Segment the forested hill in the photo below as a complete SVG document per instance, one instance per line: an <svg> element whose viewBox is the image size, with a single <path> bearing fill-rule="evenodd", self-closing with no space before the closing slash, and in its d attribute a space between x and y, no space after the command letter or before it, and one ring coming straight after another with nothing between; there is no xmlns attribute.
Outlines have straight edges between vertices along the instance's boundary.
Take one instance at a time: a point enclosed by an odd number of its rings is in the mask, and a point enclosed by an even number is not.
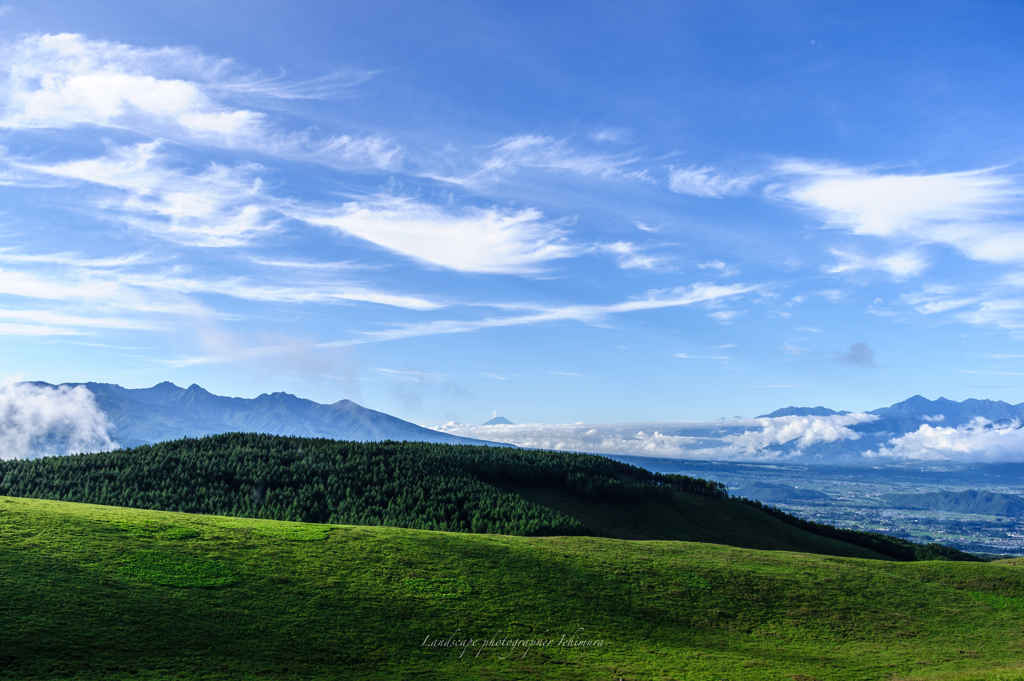
<svg viewBox="0 0 1024 681"><path fill-rule="evenodd" d="M252 434L232 433L99 453L0 462L0 495L25 497L169 511L282 520L516 535L595 535L621 538L690 540L757 548L882 558L889 539L876 535L859 546L808 525L810 532L792 521L730 498L723 484L681 475L655 473L598 455L419 442L357 442Z"/></svg>
<svg viewBox="0 0 1024 681"><path fill-rule="evenodd" d="M666 498L672 489L723 498L728 496L724 485L685 476L660 474L596 455L412 442L359 442L233 433L194 439L190 438L116 451L29 460L0 461L0 494L170 511L337 524L382 525L422 529L527 535L590 534L587 528L569 516L523 499L502 486L559 487L583 499L617 501Z"/></svg>

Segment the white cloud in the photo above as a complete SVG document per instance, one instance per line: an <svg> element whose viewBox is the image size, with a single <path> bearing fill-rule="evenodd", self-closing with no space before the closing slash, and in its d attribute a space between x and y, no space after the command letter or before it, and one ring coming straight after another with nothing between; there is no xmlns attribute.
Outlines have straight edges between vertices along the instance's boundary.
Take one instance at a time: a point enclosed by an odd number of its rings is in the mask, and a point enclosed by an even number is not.
<svg viewBox="0 0 1024 681"><path fill-rule="evenodd" d="M361 332L356 338L320 343L310 347L317 350L346 347L369 343L404 339L430 335L474 332L479 330L565 321L576 321L593 324L600 323L607 315L684 306L737 296L757 289L759 287L742 285L718 286L702 283L665 291L651 291L644 297L607 305L573 305L556 308L520 304L503 306L509 309L530 310L530 314L469 320L440 320L404 325L382 331ZM231 362L250 357L268 357L287 351L285 346L250 347L242 350L184 359L176 362L174 366Z"/></svg>
<svg viewBox="0 0 1024 681"><path fill-rule="evenodd" d="M991 169L949 173L908 175L878 173L862 169L792 161L778 165L778 171L796 178L787 188L777 190L779 195L821 216L828 226L846 230L855 234L889 238L918 244L935 243L955 248L971 259L1001 263L1024 262L1024 232L1021 228L1021 188L1016 178ZM912 259L888 262L888 268L913 272L919 265Z"/></svg>
<svg viewBox="0 0 1024 681"><path fill-rule="evenodd" d="M691 355L684 353L676 353L671 356L678 358L687 359L723 360L729 360L733 358L726 356L707 356ZM726 346L716 346L719 347L734 347L731 345Z"/></svg>
<svg viewBox="0 0 1024 681"><path fill-rule="evenodd" d="M167 240L188 245L213 247L238 246L276 229L278 217L258 175L262 168L251 164L232 167L210 164L204 171L194 174L170 167L159 153L160 143L155 142L113 148L107 156L46 166L18 162L18 167L35 173L77 182L95 184L118 191L118 195L101 197L96 203L97 210Z"/></svg>
<svg viewBox="0 0 1024 681"><path fill-rule="evenodd" d="M324 303L367 302L415 310L436 310L445 305L417 296L394 294L340 282L320 283L310 282L304 285L254 285L247 283L246 278L222 279L208 279L188 278L171 275L136 275L124 274L119 277L120 282L144 289L156 289L184 293L220 294L240 299L264 302L291 303Z"/></svg>
<svg viewBox="0 0 1024 681"><path fill-rule="evenodd" d="M1024 429L1018 419L1008 423L995 424L983 418L979 417L972 420L969 424L957 427L936 427L924 423L917 431L893 439L884 447L868 455L920 460L945 460L986 463L993 462L1024 462Z"/></svg>
<svg viewBox="0 0 1024 681"><path fill-rule="evenodd" d="M792 443L800 450L815 444L834 442L840 440L856 440L861 436L848 426L877 420L877 416L860 413L849 414L822 416L788 416L756 419L752 420L761 426L761 430L748 430L741 434L722 438L731 445L750 456L771 446Z"/></svg>
<svg viewBox="0 0 1024 681"><path fill-rule="evenodd" d="M0 459L33 458L46 455L63 455L80 452L107 451L118 448L109 435L112 425L96 404L92 393L82 386L70 387L49 387L20 383L0 388Z"/></svg>
<svg viewBox="0 0 1024 681"><path fill-rule="evenodd" d="M308 131L287 134L277 131L262 112L225 103L223 95L285 98L322 97L337 91L345 83L361 83L369 74L347 78L334 74L306 83L287 83L250 76L238 77L230 60L208 58L194 49L167 47L152 50L113 42L89 40L79 34L32 35L6 46L0 55L0 127L11 129L66 129L84 125L130 129L153 136L230 148L254 149L266 153L336 165L394 168L403 149L382 136L357 137L344 135L315 140Z"/></svg>
<svg viewBox="0 0 1024 681"><path fill-rule="evenodd" d="M595 246L595 250L616 255L620 269L656 269L664 266L667 262L668 258L646 254L634 244L630 242L619 241L611 244L600 244Z"/></svg>
<svg viewBox="0 0 1024 681"><path fill-rule="evenodd" d="M705 423L683 422L608 424L535 424L480 426L450 423L435 430L461 436L509 443L524 447L597 453L721 460L774 460L786 458L812 445L846 439L855 440L861 436L848 427L878 418L864 413L828 416L792 416ZM795 450L786 452L770 449L779 445L786 445Z"/></svg>
<svg viewBox="0 0 1024 681"><path fill-rule="evenodd" d="M1024 301L1012 299L1005 300L993 300L982 302L976 310L960 312L956 316L958 320L972 324L995 327L1010 330L1019 330L1024 329Z"/></svg>
<svg viewBox="0 0 1024 681"><path fill-rule="evenodd" d="M801 356L811 351L810 349L797 346L793 344L793 341L787 340L777 351L783 354Z"/></svg>
<svg viewBox="0 0 1024 681"><path fill-rule="evenodd" d="M758 287L738 284L723 286L700 283L685 287L678 287L669 291L649 291L646 296L619 303L604 305L572 305L554 308L532 306L523 308L533 310L532 314L504 317L496 317L474 320L443 320L413 324L384 331L363 333L364 340L337 342L342 345L366 342L392 340L428 335L469 332L477 330L572 320L587 323L598 323L608 315L685 306L734 297L757 289Z"/></svg>
<svg viewBox="0 0 1024 681"><path fill-rule="evenodd" d="M629 170L639 159L634 157L612 156L597 154L581 154L574 150L563 140L557 140L553 137L536 135L521 135L501 140L494 148L491 157L482 163L476 171L464 177L451 177L431 176L438 179L465 186L470 186L494 183L513 175L523 168L563 172L583 176L591 176L606 179L629 179L651 182L648 172L643 169Z"/></svg>
<svg viewBox="0 0 1024 681"><path fill-rule="evenodd" d="M593 134L593 138L597 141L619 143L627 141L629 136L627 131L622 129L603 129Z"/></svg>
<svg viewBox="0 0 1024 681"><path fill-rule="evenodd" d="M714 168L709 166L700 168L693 167L680 169L671 169L669 176L669 186L672 192L707 198L716 198L743 193L760 178L753 176L743 176L729 177L719 174L713 174Z"/></svg>
<svg viewBox="0 0 1024 681"><path fill-rule="evenodd" d="M739 316L746 313L746 310L741 311L731 310L723 310L710 313L707 315L720 323L726 323Z"/></svg>
<svg viewBox="0 0 1024 681"><path fill-rule="evenodd" d="M252 111L219 106L204 92L200 83L172 76L187 74L208 78L222 77L229 63L209 59L192 50L177 48L145 49L103 41L90 41L79 35L32 35L4 49L5 77L1 87L3 113L0 126L11 128L67 128L82 124L105 126L134 127L148 123L177 126L183 131L200 137L215 136L227 139L259 133L263 115Z"/></svg>
<svg viewBox="0 0 1024 681"><path fill-rule="evenodd" d="M352 93L351 88L367 82L380 72L352 69L343 69L322 76L301 81L287 81L283 73L273 77L264 77L258 74L212 83L211 87L227 92L261 96L273 99L308 99L321 100L342 98Z"/></svg>
<svg viewBox="0 0 1024 681"><path fill-rule="evenodd" d="M406 381L418 383L437 383L446 381L447 377L441 374L412 370L399 370L384 368L373 368L372 371L400 381Z"/></svg>
<svg viewBox="0 0 1024 681"><path fill-rule="evenodd" d="M16 310L10 301L6 313L8 317L54 325L70 324L73 329L106 327L111 328L163 328L167 325L166 315L204 315L208 312L200 305L182 296L176 291L167 291L160 295L153 295L120 281L116 273L76 270L66 272L50 271L45 277L32 273L2 269L0 273L0 293L20 302Z"/></svg>
<svg viewBox="0 0 1024 681"><path fill-rule="evenodd" d="M0 335L57 335L78 334L97 329L167 329L174 317L210 318L220 316L193 298L197 295L222 295L237 299L268 303L321 304L346 304L364 302L422 311L440 309L444 304L417 296L392 293L341 281L289 274L287 284L275 285L266 281L254 285L245 277L210 279L186 275L187 268L177 267L160 270L152 267L147 259L140 255L117 258L82 258L72 253L42 254L24 254L0 249L0 263L45 265L30 272L5 267L0 270L0 294L8 298L0 312Z"/></svg>
<svg viewBox="0 0 1024 681"><path fill-rule="evenodd" d="M512 211L495 208L473 208L452 212L408 198L380 196L373 199L348 202L337 208L316 209L295 205L287 209L290 216L314 225L332 228L427 264L463 272L519 274L537 273L542 265L553 260L575 256L582 250L569 243L564 232L544 220L542 214L534 208Z"/></svg>
<svg viewBox="0 0 1024 681"><path fill-rule="evenodd" d="M897 279L902 279L919 274L927 267L928 263L920 254L908 250L885 256L868 257L835 249L830 250L839 262L824 269L829 273L842 273L870 269L881 270L887 272Z"/></svg>
<svg viewBox="0 0 1024 681"><path fill-rule="evenodd" d="M724 262L716 260L698 264L697 267L702 270L707 269L711 269L718 270L722 276L734 276L741 272L737 269L729 266Z"/></svg>
<svg viewBox="0 0 1024 681"><path fill-rule="evenodd" d="M985 295L963 295L954 287L943 285L929 285L922 287L921 291L904 294L900 297L902 301L910 305L919 313L925 315L953 312L953 318L961 322L976 325L994 327L1010 331L1017 335L1024 329L1024 302L1017 298L1001 298L997 295L1006 293L997 287L991 290Z"/></svg>
<svg viewBox="0 0 1024 681"><path fill-rule="evenodd" d="M535 208L518 211L472 208L455 212L406 198L380 196L331 207L315 207L296 201L285 202L269 195L259 174L265 169L252 164L230 167L212 164L198 174L171 167L155 142L114 148L104 157L49 165L15 162L18 169L39 175L109 188L117 193L95 200L95 210L166 240L191 246L228 247L240 246L275 231L284 216L335 229L428 264L468 272L529 274L540 271L541 265L552 260L575 256L585 249L571 245L563 231L546 221ZM644 254L630 243L622 242L599 248L617 253L621 267L655 267L661 260Z"/></svg>
<svg viewBox="0 0 1024 681"><path fill-rule="evenodd" d="M945 286L930 285L922 287L920 292L903 294L900 299L914 307L917 312L927 315L945 312L969 306L981 301L977 298L970 298L954 297L955 289Z"/></svg>

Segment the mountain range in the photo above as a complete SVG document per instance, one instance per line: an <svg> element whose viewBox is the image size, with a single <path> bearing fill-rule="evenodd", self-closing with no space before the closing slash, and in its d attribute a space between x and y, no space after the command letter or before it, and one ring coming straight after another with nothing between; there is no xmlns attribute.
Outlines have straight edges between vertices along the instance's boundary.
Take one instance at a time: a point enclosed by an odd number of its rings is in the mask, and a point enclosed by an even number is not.
<svg viewBox="0 0 1024 681"><path fill-rule="evenodd" d="M1024 422L1024 403L1014 405L1006 402L983 399L968 399L958 402L940 397L934 401L919 395L915 395L907 400L866 412L876 418L872 421L846 426L859 436L855 439L845 439L815 444L804 448L798 458L810 461L849 461L859 459L864 452L877 451L895 438L917 431L923 426L954 428L966 426L979 417L999 426L1015 421ZM820 406L816 407L786 407L758 417L807 416L825 417L845 415L851 412L833 410ZM772 447L781 451L790 451L796 447L792 442Z"/></svg>
<svg viewBox="0 0 1024 681"><path fill-rule="evenodd" d="M995 401L984 399L967 399L961 402L952 401L941 397L935 400L929 400L918 394L908 399L889 406L865 412L880 417L876 424L883 420L887 426L918 424L911 429L916 430L919 425L925 423L940 424L949 427L956 427L967 424L976 417L981 417L994 422L1009 421L1015 419L1024 419L1024 403L1015 405L1002 401ZM848 411L837 411L820 406L816 407L786 407L756 418L788 416L827 416L848 414Z"/></svg>
<svg viewBox="0 0 1024 681"><path fill-rule="evenodd" d="M359 405L346 398L332 404L322 404L281 392L266 394L250 399L215 395L195 384L184 389L168 381L149 388L130 389L114 384L88 382L61 384L68 387L83 386L93 394L97 405L113 425L109 434L120 446L129 447L188 437L195 437L236 431L362 441L403 440L443 443L489 445L494 443L441 433ZM55 387L43 382L32 382L37 387Z"/></svg>
<svg viewBox="0 0 1024 681"><path fill-rule="evenodd" d="M88 389L111 425L108 435L121 446L128 447L182 438L241 431L359 441L403 440L458 444L501 444L426 428L343 399L332 404L322 404L279 391L249 399L215 395L196 384L183 388L167 381L148 388L130 389L112 383L62 383L68 388L79 386ZM847 434L841 438L810 443L798 437L765 447L763 451L776 451L791 462L858 464L878 460L864 454L883 451L892 440L917 431L923 426L956 428L966 426L979 417L998 425L1024 422L1024 403L1015 405L1000 401L969 399L959 402L941 398L931 401L917 394L907 400L868 412L872 420L840 418L849 413L822 407L786 407L756 418L804 417L821 420L839 416ZM662 434L685 436L697 447L718 447L728 440L757 429L747 421L716 425L675 423ZM511 424L505 417L496 417L487 424ZM49 383L36 382L24 385L53 388Z"/></svg>

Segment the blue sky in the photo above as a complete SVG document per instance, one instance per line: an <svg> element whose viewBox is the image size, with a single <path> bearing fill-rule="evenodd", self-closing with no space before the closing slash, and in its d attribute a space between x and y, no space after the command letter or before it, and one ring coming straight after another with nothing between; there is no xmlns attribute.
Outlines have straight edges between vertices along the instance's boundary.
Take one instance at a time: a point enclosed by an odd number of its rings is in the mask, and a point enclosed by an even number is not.
<svg viewBox="0 0 1024 681"><path fill-rule="evenodd" d="M1022 201L1024 8L1018 3L429 3L73 3L36 1L0 9L0 372L5 380L100 381L141 388L165 380L241 397L280 390L328 403L345 397L418 423L483 422L496 411L516 422L562 423L703 420L752 416L791 404L867 410L914 395L1024 400L1024 227Z"/></svg>

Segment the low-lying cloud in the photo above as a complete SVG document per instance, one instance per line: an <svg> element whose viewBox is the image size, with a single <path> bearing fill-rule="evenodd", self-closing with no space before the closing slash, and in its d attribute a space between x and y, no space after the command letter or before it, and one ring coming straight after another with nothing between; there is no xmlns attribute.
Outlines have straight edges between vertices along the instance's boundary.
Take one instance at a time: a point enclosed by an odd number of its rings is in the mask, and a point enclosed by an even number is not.
<svg viewBox="0 0 1024 681"><path fill-rule="evenodd" d="M69 387L65 386L53 387L21 383L0 388L0 459L35 458L42 456L63 455L81 452L108 451L118 447L109 434L112 425L96 403L93 394L83 386Z"/></svg>
<svg viewBox="0 0 1024 681"><path fill-rule="evenodd" d="M984 463L1007 462L1024 462L1024 428L1019 420L997 424L978 416L968 424L954 428L922 424L917 431L893 439L885 446L869 455L919 460L935 460Z"/></svg>
<svg viewBox="0 0 1024 681"><path fill-rule="evenodd" d="M811 447L829 443L861 440L860 444L850 447L849 455L866 460L939 461L966 463L993 463L1024 462L1024 423L1017 419L998 423L979 417L960 427L941 427L942 417L930 416L915 431L902 435L885 435L879 447L871 434L858 432L854 427L878 420L874 414L851 413L826 416L789 416L709 422L679 422L600 424L528 424L481 426L450 423L435 429L449 434L512 444L522 447L603 454L704 460L765 462L797 459L805 455L820 457Z"/></svg>
<svg viewBox="0 0 1024 681"><path fill-rule="evenodd" d="M712 422L680 422L605 424L535 424L476 426L451 422L435 429L453 435L508 443L523 447L569 451L655 457L724 460L777 460L797 456L806 448L816 444L858 439L862 436L849 426L876 420L876 416L858 413L827 416L791 416Z"/></svg>

